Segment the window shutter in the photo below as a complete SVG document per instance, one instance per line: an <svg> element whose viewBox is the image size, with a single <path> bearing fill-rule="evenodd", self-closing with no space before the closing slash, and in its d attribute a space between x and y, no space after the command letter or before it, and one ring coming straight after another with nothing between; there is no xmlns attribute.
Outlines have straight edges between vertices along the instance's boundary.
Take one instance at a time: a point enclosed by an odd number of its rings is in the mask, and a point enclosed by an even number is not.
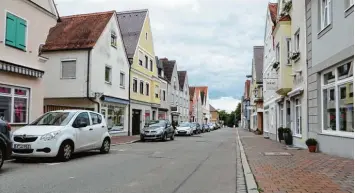
<svg viewBox="0 0 355 193"><path fill-rule="evenodd" d="M26 49L26 33L27 25L26 21L20 18L17 18L17 22L16 37L16 47L21 49L24 50Z"/></svg>
<svg viewBox="0 0 355 193"><path fill-rule="evenodd" d="M15 48L16 44L16 24L17 18L13 15L9 13L7 13L6 20L6 39L5 44L7 45L14 46Z"/></svg>
<svg viewBox="0 0 355 193"><path fill-rule="evenodd" d="M63 61L62 64L62 78L76 78L76 61Z"/></svg>

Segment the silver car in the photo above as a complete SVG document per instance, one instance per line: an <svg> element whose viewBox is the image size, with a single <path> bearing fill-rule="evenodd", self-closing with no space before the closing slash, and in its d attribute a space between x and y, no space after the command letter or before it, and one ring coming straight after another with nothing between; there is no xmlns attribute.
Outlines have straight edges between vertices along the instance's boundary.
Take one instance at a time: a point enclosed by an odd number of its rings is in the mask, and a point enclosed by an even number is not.
<svg viewBox="0 0 355 193"><path fill-rule="evenodd" d="M174 129L171 124L168 120L158 120L156 121L151 121L146 124L144 128L141 132L140 137L141 141L150 140L158 140L165 141L169 138L172 140L174 140L175 134Z"/></svg>

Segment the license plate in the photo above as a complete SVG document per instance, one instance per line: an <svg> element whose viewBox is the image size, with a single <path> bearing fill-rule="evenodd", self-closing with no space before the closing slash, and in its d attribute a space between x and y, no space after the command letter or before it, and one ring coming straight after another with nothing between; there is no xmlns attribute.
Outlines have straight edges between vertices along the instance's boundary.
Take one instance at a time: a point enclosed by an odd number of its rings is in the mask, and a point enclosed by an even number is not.
<svg viewBox="0 0 355 193"><path fill-rule="evenodd" d="M14 149L31 149L31 145L27 144L14 144Z"/></svg>

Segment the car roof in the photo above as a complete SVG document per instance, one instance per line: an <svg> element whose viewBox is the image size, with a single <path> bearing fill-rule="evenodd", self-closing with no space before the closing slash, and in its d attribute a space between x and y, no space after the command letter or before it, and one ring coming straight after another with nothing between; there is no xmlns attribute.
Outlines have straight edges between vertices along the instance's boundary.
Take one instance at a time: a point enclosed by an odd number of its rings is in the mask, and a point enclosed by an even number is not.
<svg viewBox="0 0 355 193"><path fill-rule="evenodd" d="M73 113L80 112L88 112L97 113L99 112L95 112L90 110L74 109L65 109L67 110L62 110L48 111L51 112L75 112Z"/></svg>

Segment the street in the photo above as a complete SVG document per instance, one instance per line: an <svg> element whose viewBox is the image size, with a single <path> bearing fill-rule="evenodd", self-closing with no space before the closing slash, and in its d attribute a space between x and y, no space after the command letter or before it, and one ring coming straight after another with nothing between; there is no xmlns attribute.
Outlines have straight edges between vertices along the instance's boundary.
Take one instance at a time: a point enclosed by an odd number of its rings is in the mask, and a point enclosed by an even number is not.
<svg viewBox="0 0 355 193"><path fill-rule="evenodd" d="M65 163L57 163L50 160L36 160L19 163L12 161L5 163L4 167L0 174L0 193L109 193L114 192L137 193L236 193L236 133L234 128L223 128L212 132L188 137L176 137L174 141L160 142L140 142L131 144L112 146L110 154L102 155L97 152L92 152L76 155L74 159Z"/></svg>

